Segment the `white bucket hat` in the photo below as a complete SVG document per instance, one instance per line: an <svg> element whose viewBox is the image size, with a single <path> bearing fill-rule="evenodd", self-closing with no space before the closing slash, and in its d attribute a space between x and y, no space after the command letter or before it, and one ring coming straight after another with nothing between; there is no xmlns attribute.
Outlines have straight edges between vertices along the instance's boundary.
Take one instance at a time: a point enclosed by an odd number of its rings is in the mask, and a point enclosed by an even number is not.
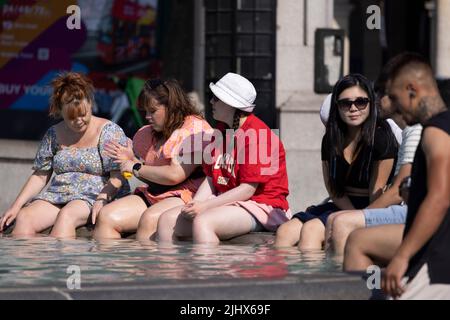
<svg viewBox="0 0 450 320"><path fill-rule="evenodd" d="M215 83L210 83L209 87L215 96L219 99L225 103L230 106L246 112L252 112L255 107L256 92L255 88L251 82L245 78L237 74L233 73L227 73L227 74L214 84Z"/></svg>
<svg viewBox="0 0 450 320"><path fill-rule="evenodd" d="M320 118L325 127L328 121L331 106L331 102L332 94L329 94L324 100L320 109Z"/></svg>

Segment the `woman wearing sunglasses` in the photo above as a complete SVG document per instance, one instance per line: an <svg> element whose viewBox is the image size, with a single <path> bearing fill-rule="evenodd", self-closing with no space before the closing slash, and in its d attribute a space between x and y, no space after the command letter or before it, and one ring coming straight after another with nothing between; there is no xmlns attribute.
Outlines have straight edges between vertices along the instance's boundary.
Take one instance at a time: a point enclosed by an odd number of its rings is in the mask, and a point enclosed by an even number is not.
<svg viewBox="0 0 450 320"><path fill-rule="evenodd" d="M375 102L375 95L370 83L364 76L357 74L350 74L338 81L333 90L329 118L326 125L326 132L322 140L321 153L323 175L326 188L332 201L316 206L312 206L294 215L293 219L281 226L277 231L276 246L292 246L298 243L299 250L311 250L322 249L325 238L325 227L328 216L334 212L342 210L362 209L366 207L380 195L391 177L397 153L398 145L388 123L380 118Z"/></svg>
<svg viewBox="0 0 450 320"><path fill-rule="evenodd" d="M270 230L275 231L278 226L290 218L289 206L286 198L289 192L284 149L282 143L266 124L256 117L252 112L255 107L256 91L252 83L244 77L234 73L228 73L215 84L211 83L210 88L214 95L211 100L213 116L218 122L217 128L223 133L217 136L224 138L212 152L212 159L205 159L204 170L207 176L191 203L163 213L158 222L158 239L163 242L170 242L179 238L192 237L195 243L217 244L222 241L254 231Z"/></svg>
<svg viewBox="0 0 450 320"><path fill-rule="evenodd" d="M201 160L197 162L193 159L202 159L203 147L203 133L212 129L195 108L187 95L176 81L172 80L163 82L157 78L146 82L137 100L138 107L146 111L146 119L149 124L140 129L126 148L116 143L112 143L107 146L108 155L115 159L120 166L122 173L131 173L146 184L137 188L133 194L113 202L103 208L97 218L93 216L93 222L95 226L94 237L98 239L110 239L121 238L122 234L136 232L136 238L140 240L153 240L160 214L168 209L188 203L204 179Z"/></svg>

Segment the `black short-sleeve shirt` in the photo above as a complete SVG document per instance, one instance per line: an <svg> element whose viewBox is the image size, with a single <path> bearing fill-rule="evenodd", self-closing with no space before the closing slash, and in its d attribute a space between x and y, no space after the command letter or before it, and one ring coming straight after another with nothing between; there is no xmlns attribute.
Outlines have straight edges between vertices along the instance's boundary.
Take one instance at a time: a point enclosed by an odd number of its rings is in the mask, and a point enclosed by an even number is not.
<svg viewBox="0 0 450 320"><path fill-rule="evenodd" d="M343 156L338 156L336 160L336 166L333 171L337 180L346 180L345 186L355 188L368 189L370 184L370 179L372 174L373 164L375 161L379 161L387 159L397 159L398 145L392 133L387 131L391 129L388 126L384 127L381 126L376 129L374 139L374 143L372 151L367 147L360 151L357 157L351 166ZM326 135L322 138L321 157L322 161L329 161L330 151L330 146L327 146ZM368 172L362 169L370 158L370 163ZM394 164L391 175L392 176L395 169L395 162Z"/></svg>

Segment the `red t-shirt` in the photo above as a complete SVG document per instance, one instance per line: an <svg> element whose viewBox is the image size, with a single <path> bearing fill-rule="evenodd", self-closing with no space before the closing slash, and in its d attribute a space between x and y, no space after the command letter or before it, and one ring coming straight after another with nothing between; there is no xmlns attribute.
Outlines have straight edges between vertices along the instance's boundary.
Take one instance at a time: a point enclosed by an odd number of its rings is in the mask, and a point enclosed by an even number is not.
<svg viewBox="0 0 450 320"><path fill-rule="evenodd" d="M218 129L222 129L224 137L222 148L223 152L217 148L211 151L213 161L212 165L204 165L204 170L206 175L212 178L213 184L218 195L238 186L242 183L259 183L258 187L255 193L249 200L269 205L275 208L280 208L287 211L289 207L286 197L289 195L284 146L277 135L273 133L267 125L253 114L250 114L247 118L242 127L236 130L234 137L234 147L231 142L232 134L223 132L226 125L218 125Z"/></svg>

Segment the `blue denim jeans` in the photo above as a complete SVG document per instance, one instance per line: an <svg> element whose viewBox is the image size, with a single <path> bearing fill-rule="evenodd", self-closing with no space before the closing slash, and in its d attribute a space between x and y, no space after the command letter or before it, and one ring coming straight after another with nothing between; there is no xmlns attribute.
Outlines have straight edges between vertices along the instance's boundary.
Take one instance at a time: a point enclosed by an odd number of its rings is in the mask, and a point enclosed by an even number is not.
<svg viewBox="0 0 450 320"><path fill-rule="evenodd" d="M367 227L389 224L404 224L406 220L407 210L407 205L394 205L386 208L368 209L363 210L365 218L366 226Z"/></svg>

